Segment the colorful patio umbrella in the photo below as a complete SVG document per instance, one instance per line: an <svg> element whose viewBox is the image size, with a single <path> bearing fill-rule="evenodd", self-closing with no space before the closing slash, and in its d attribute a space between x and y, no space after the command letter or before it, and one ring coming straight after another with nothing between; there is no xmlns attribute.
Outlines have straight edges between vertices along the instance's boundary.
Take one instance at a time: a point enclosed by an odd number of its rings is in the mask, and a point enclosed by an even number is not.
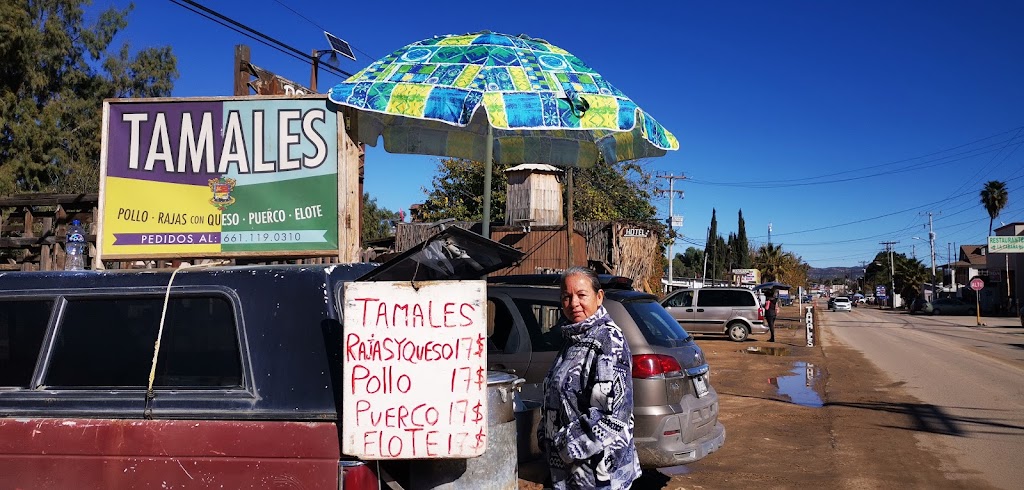
<svg viewBox="0 0 1024 490"><path fill-rule="evenodd" d="M382 135L386 152L420 154L470 159L485 163L484 214L484 236L488 235L491 163L545 163L562 166L591 166L600 152L608 162L660 156L679 147L676 138L647 113L577 57L541 39L488 32L436 37L407 45L382 58L328 91L332 102L357 109L358 139L374 147Z"/></svg>

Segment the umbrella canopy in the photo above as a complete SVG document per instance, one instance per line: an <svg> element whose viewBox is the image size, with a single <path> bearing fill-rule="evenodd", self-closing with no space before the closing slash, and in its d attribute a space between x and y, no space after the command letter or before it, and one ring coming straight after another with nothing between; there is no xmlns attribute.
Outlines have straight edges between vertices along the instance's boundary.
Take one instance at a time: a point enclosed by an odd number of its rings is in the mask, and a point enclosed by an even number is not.
<svg viewBox="0 0 1024 490"><path fill-rule="evenodd" d="M329 97L335 103L357 109L357 129L359 140L375 147L381 135L387 152L444 156L468 159L485 163L483 231L489 235L491 163L544 163L563 166L590 166L597 161L599 151L608 162L660 156L679 147L677 139L654 119L577 57L541 39L488 32L442 36L416 42L401 48L375 62L330 90Z"/></svg>
<svg viewBox="0 0 1024 490"><path fill-rule="evenodd" d="M774 282L763 283L758 285L753 288L754 291L765 290L787 290L791 289L791 286L781 283L772 281Z"/></svg>
<svg viewBox="0 0 1024 490"><path fill-rule="evenodd" d="M401 48L365 68L329 91L329 98L335 103L359 109L358 132L360 140L374 147L381 135L387 152L449 156L483 162L487 157L488 128L492 130L494 163L545 163L563 166L590 166L596 161L599 150L608 162L665 155L665 151L678 149L678 140L647 113L577 57L541 39L487 32L442 36L416 42Z"/></svg>

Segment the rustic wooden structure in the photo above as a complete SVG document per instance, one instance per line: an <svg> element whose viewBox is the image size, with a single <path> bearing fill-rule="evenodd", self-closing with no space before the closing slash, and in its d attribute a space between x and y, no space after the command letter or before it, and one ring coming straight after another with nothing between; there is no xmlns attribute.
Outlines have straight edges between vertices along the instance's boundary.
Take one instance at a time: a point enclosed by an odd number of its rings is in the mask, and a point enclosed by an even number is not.
<svg viewBox="0 0 1024 490"><path fill-rule="evenodd" d="M96 256L95 225L99 216L99 197L97 193L81 194L59 194L37 193L0 197L0 271L36 271L63 270L66 253L65 247L67 228L73 220L78 219L83 225L87 233L89 259ZM197 263L203 261L203 257L182 257L177 259L134 261L104 261L104 268L110 269L163 268L174 267L183 262ZM341 262L338 256L329 257L285 258L266 257L230 260L231 264L320 264Z"/></svg>
<svg viewBox="0 0 1024 490"><path fill-rule="evenodd" d="M506 225L513 226L522 225L528 229L533 226L557 226L564 225L562 191L558 178L563 172L557 167L545 164L521 164L505 170L507 176Z"/></svg>
<svg viewBox="0 0 1024 490"><path fill-rule="evenodd" d="M98 193L86 194L31 194L0 197L0 270L22 270L26 271L63 269L65 256L65 239L70 222L77 218L86 229L90 256L95 256L95 237L92 226L98 215Z"/></svg>
<svg viewBox="0 0 1024 490"><path fill-rule="evenodd" d="M593 268L600 273L609 273L632 278L636 289L656 293L661 291L660 282L662 274L661 230L657 224L602 221L575 222L573 236L574 260L572 265L585 265ZM497 226L491 228L491 239L522 251L527 255L519 264L497 271L491 275L502 275L559 272L566 268L568 255L565 226L533 226L528 229L523 226ZM480 233L481 227L479 222L454 221L442 224L432 223L401 223L396 226L395 252L403 252L440 231L443 226L456 226Z"/></svg>

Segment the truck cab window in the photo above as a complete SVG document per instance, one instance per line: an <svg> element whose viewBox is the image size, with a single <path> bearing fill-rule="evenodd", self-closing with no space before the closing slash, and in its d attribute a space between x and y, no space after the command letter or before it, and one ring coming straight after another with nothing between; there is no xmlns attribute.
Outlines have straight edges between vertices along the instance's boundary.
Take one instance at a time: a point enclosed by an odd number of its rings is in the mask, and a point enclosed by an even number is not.
<svg viewBox="0 0 1024 490"><path fill-rule="evenodd" d="M5 300L0 302L0 388L28 388L39 357L40 350L47 328L52 309L52 300Z"/></svg>
<svg viewBox="0 0 1024 490"><path fill-rule="evenodd" d="M146 388L163 305L162 296L142 298L77 299L70 297L59 327L44 384L51 387L107 387ZM241 364L236 327L231 305L226 299L212 296L172 296L168 306L154 386L159 387L192 388L241 386Z"/></svg>

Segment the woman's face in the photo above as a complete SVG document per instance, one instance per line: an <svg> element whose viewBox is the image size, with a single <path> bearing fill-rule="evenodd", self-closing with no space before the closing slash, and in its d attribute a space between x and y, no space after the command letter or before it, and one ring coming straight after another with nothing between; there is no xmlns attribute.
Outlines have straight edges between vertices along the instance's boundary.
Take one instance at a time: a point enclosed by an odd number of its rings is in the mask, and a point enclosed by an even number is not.
<svg viewBox="0 0 1024 490"><path fill-rule="evenodd" d="M603 302L604 290L594 290L588 277L580 274L575 274L567 277L563 286L561 299L563 313L572 323L577 323L593 315Z"/></svg>

